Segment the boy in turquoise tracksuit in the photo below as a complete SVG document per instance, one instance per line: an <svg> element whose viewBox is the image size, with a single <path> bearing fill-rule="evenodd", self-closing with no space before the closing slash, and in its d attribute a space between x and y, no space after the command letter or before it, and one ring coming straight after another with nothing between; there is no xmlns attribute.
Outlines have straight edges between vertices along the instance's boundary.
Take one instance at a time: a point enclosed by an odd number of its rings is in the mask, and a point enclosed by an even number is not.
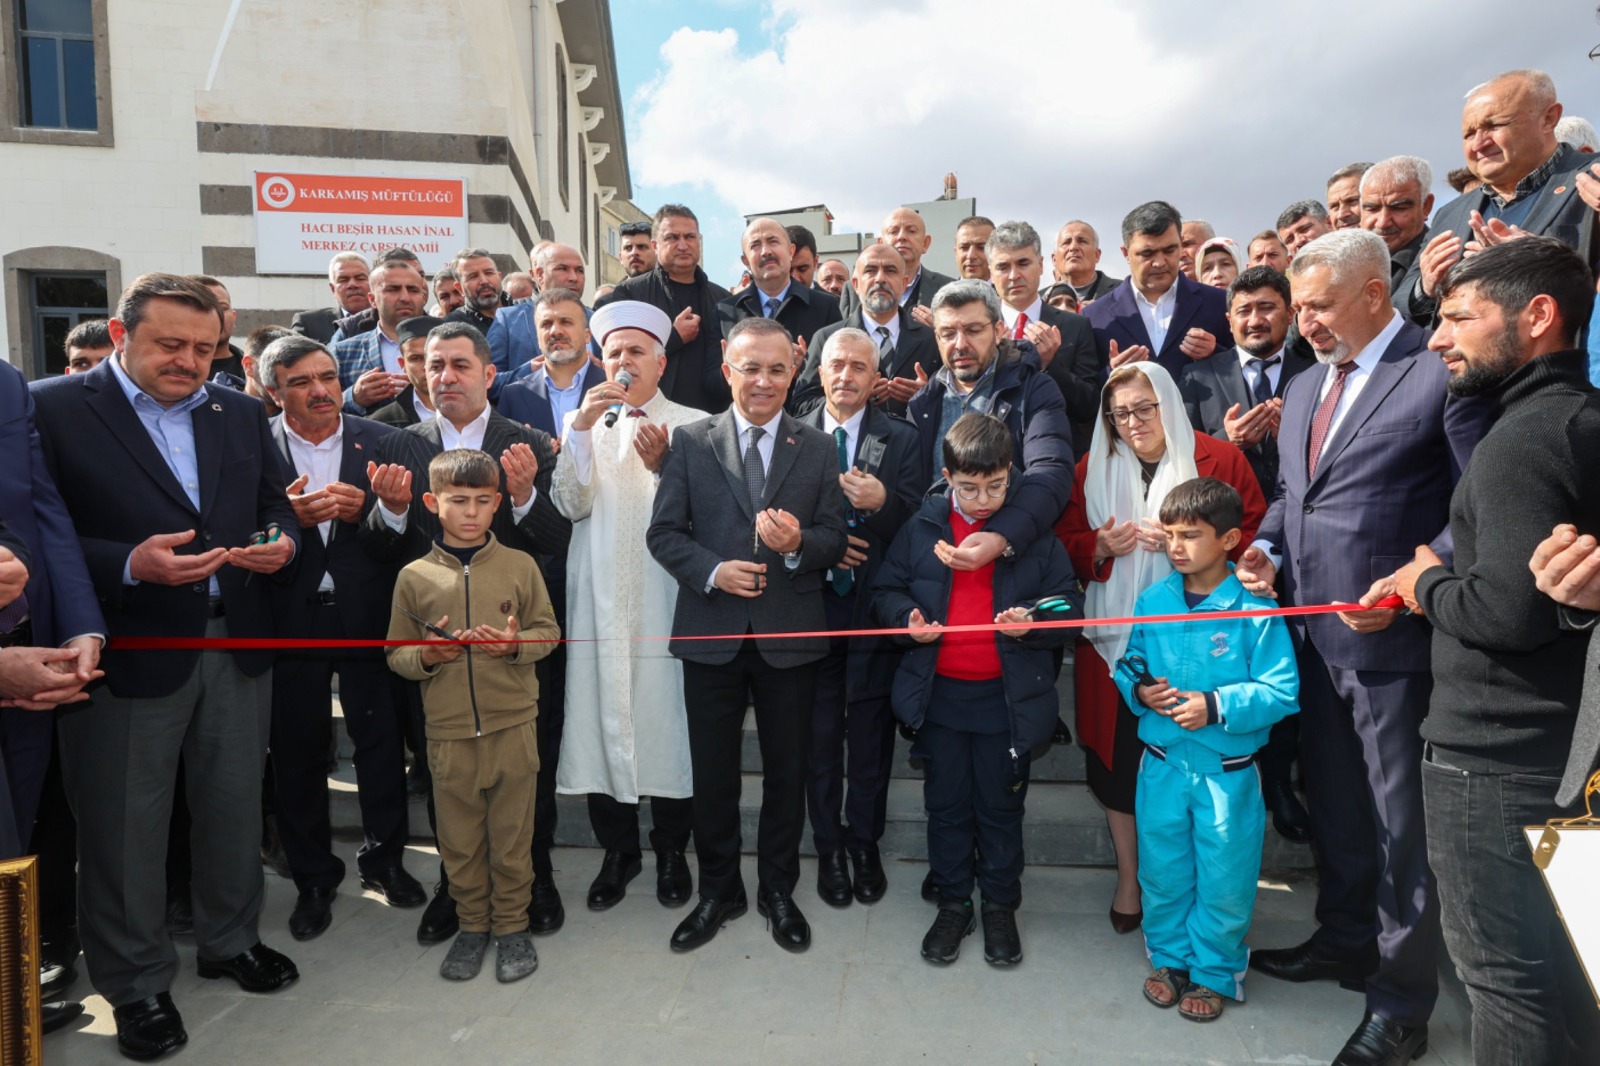
<svg viewBox="0 0 1600 1066"><path fill-rule="evenodd" d="M1157 1007L1177 1006L1186 1019L1209 1022L1222 1014L1224 996L1242 1002L1248 951L1243 942L1250 925L1261 858L1265 813L1254 759L1274 723L1297 710L1298 678L1289 632L1281 617L1205 622L1205 613L1270 608L1274 603L1245 592L1227 558L1241 538L1242 504L1236 489L1213 478L1196 478L1170 490L1159 512L1175 574L1142 592L1134 615L1195 614L1195 623L1135 625L1115 681L1139 720L1139 736L1147 748L1137 776L1136 811L1144 935L1154 972L1145 980L1144 995Z"/></svg>

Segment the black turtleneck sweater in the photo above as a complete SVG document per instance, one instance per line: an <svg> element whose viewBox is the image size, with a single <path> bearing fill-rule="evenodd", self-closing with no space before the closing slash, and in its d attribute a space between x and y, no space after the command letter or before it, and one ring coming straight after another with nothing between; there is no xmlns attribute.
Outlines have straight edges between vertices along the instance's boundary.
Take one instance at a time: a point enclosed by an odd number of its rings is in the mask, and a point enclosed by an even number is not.
<svg viewBox="0 0 1600 1066"><path fill-rule="evenodd" d="M1558 523L1575 523L1581 532L1600 533L1600 394L1587 381L1585 352L1566 351L1535 358L1516 371L1496 392L1502 414L1476 448L1451 500L1450 525L1454 543L1453 569L1431 568L1417 581L1416 597L1434 627L1432 651L1433 694L1422 734L1445 763L1476 773L1562 773L1571 743L1584 678L1588 634L1562 631L1557 604L1537 590L1528 563L1535 548Z"/></svg>

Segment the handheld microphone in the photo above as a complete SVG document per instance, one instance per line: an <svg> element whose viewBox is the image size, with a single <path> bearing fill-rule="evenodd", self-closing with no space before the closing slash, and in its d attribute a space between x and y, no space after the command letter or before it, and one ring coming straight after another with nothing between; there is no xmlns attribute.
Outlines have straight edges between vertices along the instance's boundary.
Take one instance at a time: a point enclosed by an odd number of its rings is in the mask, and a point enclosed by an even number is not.
<svg viewBox="0 0 1600 1066"><path fill-rule="evenodd" d="M604 424L608 429L614 426L624 405L620 402L610 407L604 417ZM631 387L633 380L630 373L625 369L620 371L615 379L615 383L625 390Z"/></svg>

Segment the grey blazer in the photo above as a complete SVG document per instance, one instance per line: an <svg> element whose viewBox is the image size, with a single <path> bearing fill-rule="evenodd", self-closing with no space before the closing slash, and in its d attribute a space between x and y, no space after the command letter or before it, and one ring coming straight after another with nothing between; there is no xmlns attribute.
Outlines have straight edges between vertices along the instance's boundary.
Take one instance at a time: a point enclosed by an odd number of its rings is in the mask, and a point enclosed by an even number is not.
<svg viewBox="0 0 1600 1066"><path fill-rule="evenodd" d="M779 508L795 516L803 530L799 560L794 569L755 537L755 511L749 498L733 409L676 430L661 474L646 542L652 556L680 583L669 651L680 659L710 665L726 665L740 651L742 640L685 640L680 638L719 634L821 632L828 630L822 598L825 572L843 557L847 544L836 444L831 437L785 413L780 415L761 508ZM767 586L758 598L745 598L706 588L713 570L726 559L766 563ZM768 664L782 669L816 661L828 653L827 637L756 640L757 649Z"/></svg>

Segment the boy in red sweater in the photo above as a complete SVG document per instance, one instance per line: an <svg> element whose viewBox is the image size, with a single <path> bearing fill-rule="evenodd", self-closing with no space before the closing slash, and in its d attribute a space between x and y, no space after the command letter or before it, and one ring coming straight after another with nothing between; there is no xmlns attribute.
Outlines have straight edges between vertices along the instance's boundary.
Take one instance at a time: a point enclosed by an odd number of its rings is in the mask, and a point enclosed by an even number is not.
<svg viewBox="0 0 1600 1066"><path fill-rule="evenodd" d="M929 497L892 543L874 587L874 613L883 625L912 629L894 683L892 698L896 717L919 731L913 753L924 759L930 881L939 898L939 912L921 947L924 959L943 966L958 959L962 939L977 926L971 895L975 885L981 889L986 961L997 966L1013 965L1023 957L1015 916L1024 861L1022 823L1031 751L1050 744L1058 712L1051 650L1067 642L1069 629L1024 629L1031 617L1029 605L1045 597L1065 596L1081 618L1081 596L1070 561L1058 540L1046 536L975 571L951 568L952 549L1002 507L1013 483L1010 431L993 416L969 412L957 420L941 442L949 493ZM944 627L975 624L1006 626L997 631L944 634Z"/></svg>

